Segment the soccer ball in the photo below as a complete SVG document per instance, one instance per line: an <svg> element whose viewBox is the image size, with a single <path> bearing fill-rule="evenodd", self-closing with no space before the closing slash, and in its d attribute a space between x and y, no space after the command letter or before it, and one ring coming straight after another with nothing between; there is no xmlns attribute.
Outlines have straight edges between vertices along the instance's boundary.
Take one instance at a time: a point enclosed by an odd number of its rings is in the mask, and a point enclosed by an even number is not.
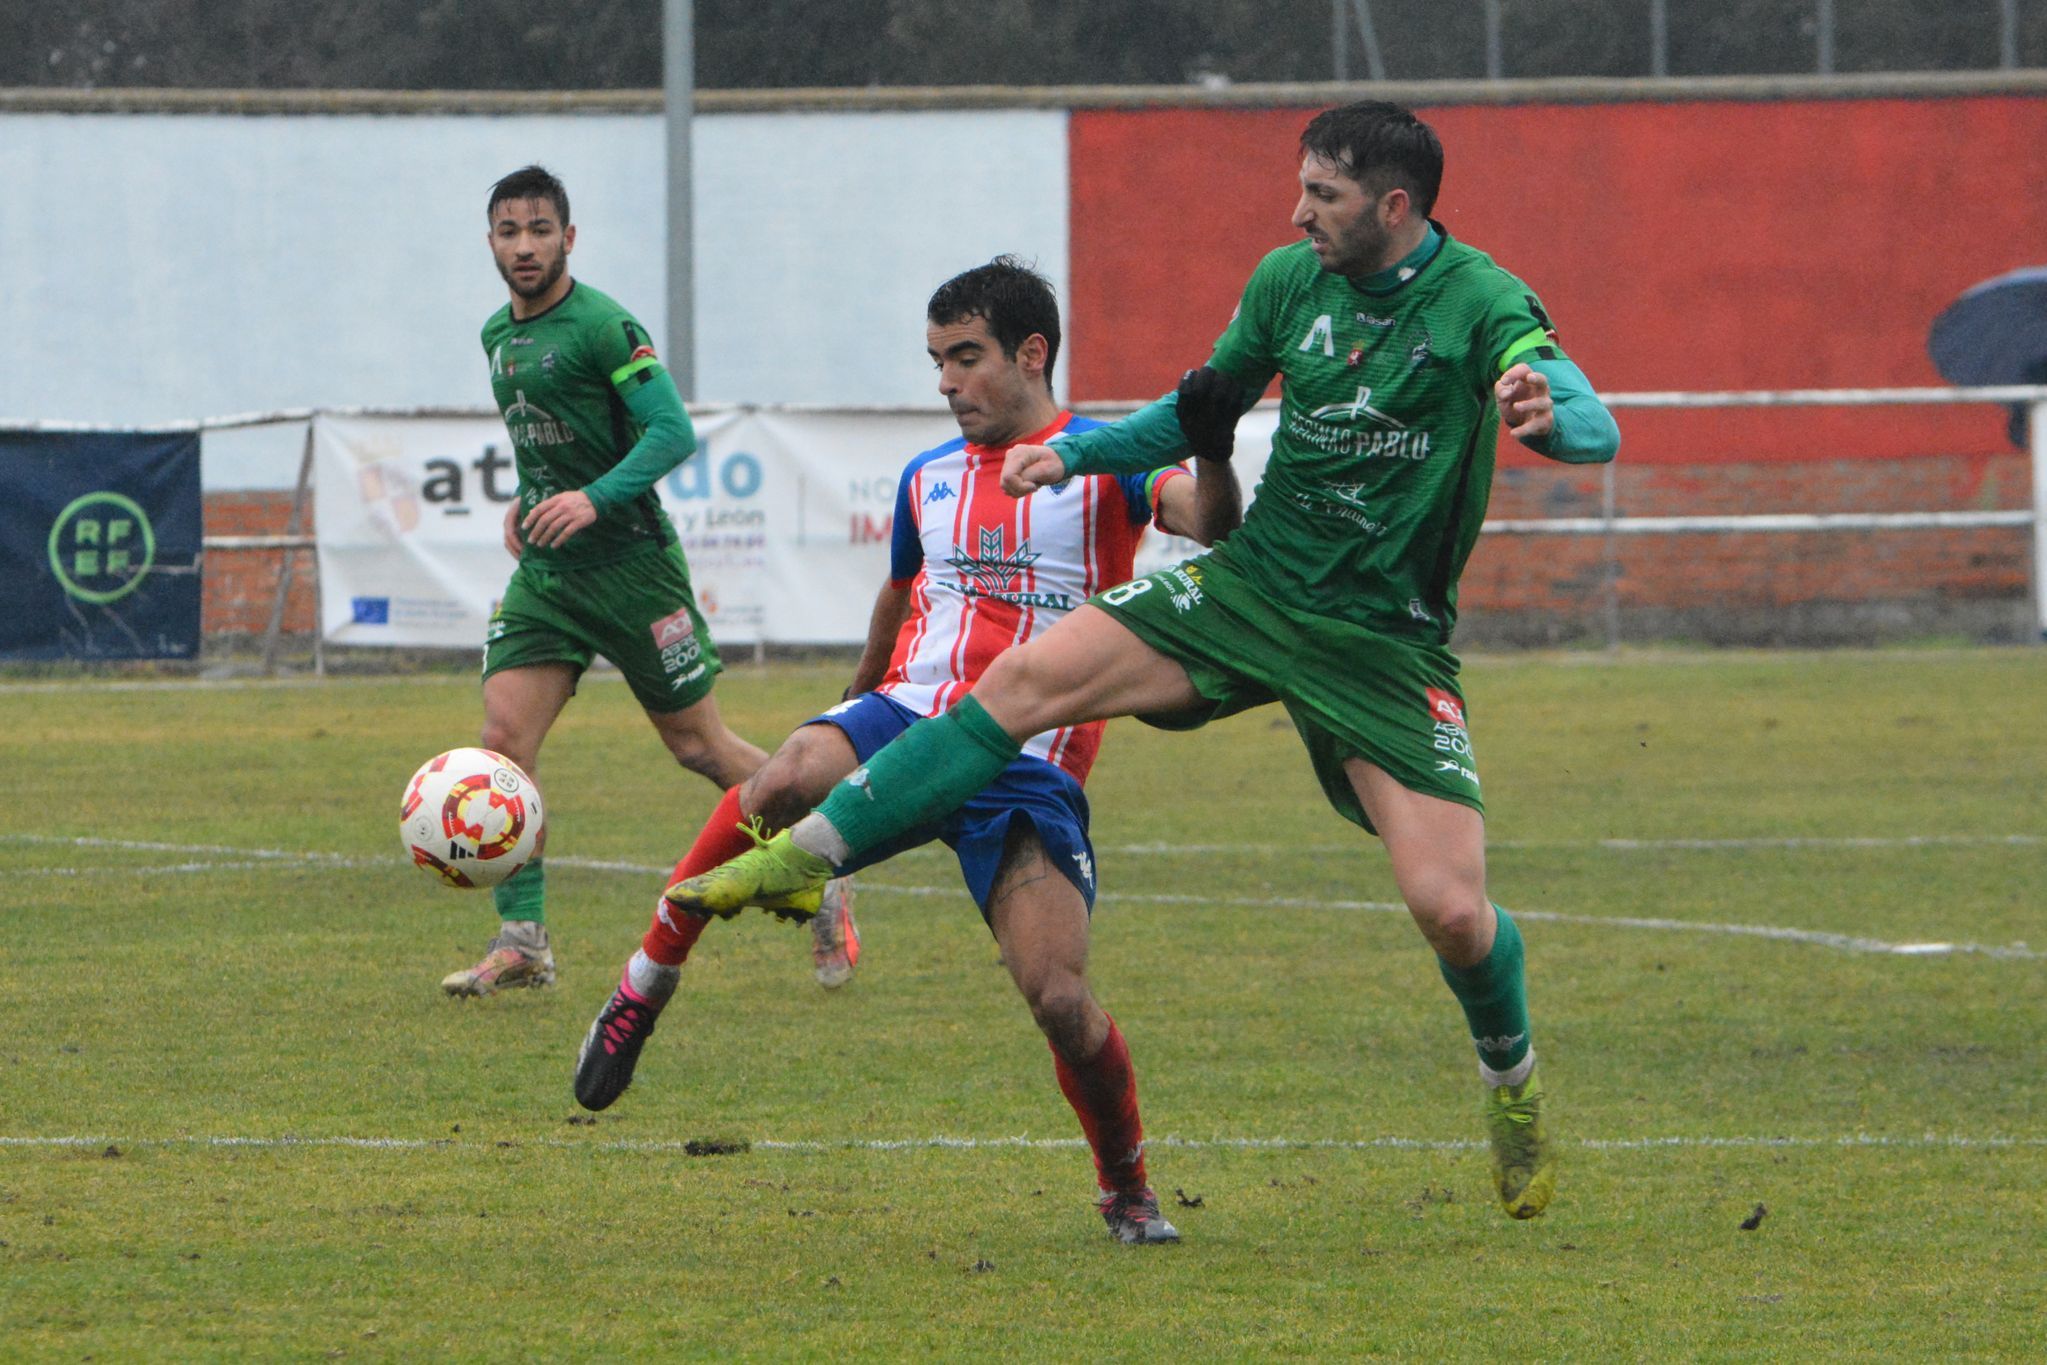
<svg viewBox="0 0 2047 1365"><path fill-rule="evenodd" d="M468 889L493 887L508 879L541 855L545 837L543 810L537 786L512 760L485 748L465 747L442 753L421 766L406 785L401 806L400 840L416 865L432 873L446 886Z"/></svg>

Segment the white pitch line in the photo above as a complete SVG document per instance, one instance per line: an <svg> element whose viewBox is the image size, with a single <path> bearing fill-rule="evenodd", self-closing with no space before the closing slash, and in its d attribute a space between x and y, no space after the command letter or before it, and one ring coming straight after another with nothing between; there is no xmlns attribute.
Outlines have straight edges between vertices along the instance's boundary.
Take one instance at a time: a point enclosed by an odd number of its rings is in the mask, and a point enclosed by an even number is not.
<svg viewBox="0 0 2047 1365"><path fill-rule="evenodd" d="M1867 954L1915 957L1977 956L2000 960L2047 961L2047 950L2035 950L2023 942L2001 945L1966 942L1891 941L1862 936L1784 926L1682 920L1665 917L1599 916L1519 907L1513 912L1518 919L1598 927L1758 938ZM397 859L363 859L340 854L56 836L0 833L0 842L199 854L214 853L262 861L254 863L177 864L162 868L119 868L129 876L160 870L175 873L221 869L254 870L311 866L370 868L398 865ZM1248 909L1295 909L1407 914L1401 903L1321 897L1246 897L1199 893L1104 892L1100 902ZM668 874L669 867L565 856L548 859L558 867L658 877ZM895 884L870 880L864 883L874 891L921 897L959 897L959 887ZM41 875L93 875L91 869L37 869Z"/></svg>
<svg viewBox="0 0 2047 1365"><path fill-rule="evenodd" d="M278 1137L228 1136L121 1137L117 1136L0 1136L0 1148L53 1149L127 1148L435 1150L490 1151L502 1145L556 1150L688 1155L692 1142L672 1140L473 1139L287 1135ZM1680 1136L1620 1138L1562 1138L1561 1144L1596 1151L1836 1149L1943 1149L1993 1151L2047 1149L2047 1136L1891 1135L1852 1134L1835 1136ZM751 1150L796 1153L1015 1150L1072 1150L1086 1146L1082 1138L981 1137L937 1136L909 1138L814 1140L755 1139L747 1141ZM1473 1139L1432 1139L1386 1136L1363 1139L1276 1137L1193 1138L1170 1135L1147 1139L1147 1147L1182 1150L1323 1151L1477 1151L1487 1144Z"/></svg>
<svg viewBox="0 0 2047 1365"><path fill-rule="evenodd" d="M1544 840L1538 839L1487 840L1488 851L1596 850L1617 852L1881 849L2002 846L2031 847L2047 845L2047 836L2026 834L1950 834L1894 836L1801 836L1706 839L1700 838ZM1130 855L1235 855L1341 853L1367 846L1364 837L1345 843L1282 844L1264 843L1179 843L1163 841L1099 846L1097 852Z"/></svg>

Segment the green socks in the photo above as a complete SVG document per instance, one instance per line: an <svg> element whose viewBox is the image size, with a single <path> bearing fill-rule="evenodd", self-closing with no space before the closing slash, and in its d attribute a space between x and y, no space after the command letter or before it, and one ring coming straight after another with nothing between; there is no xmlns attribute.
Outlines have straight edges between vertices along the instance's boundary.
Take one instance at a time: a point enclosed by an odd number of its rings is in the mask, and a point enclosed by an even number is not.
<svg viewBox="0 0 2047 1365"><path fill-rule="evenodd" d="M917 721L834 789L816 811L837 833L851 856L834 860L842 865L904 833L951 813L994 779L1022 751L970 694L942 716Z"/></svg>
<svg viewBox="0 0 2047 1365"><path fill-rule="evenodd" d="M543 862L536 859L508 880L493 888L493 897L496 910L503 922L528 921L544 923L545 872Z"/></svg>
<svg viewBox="0 0 2047 1365"><path fill-rule="evenodd" d="M1506 910L1494 905L1497 917L1496 939L1487 957L1475 965L1459 968L1439 958L1440 973L1464 1009L1485 1078L1489 1084L1517 1083L1520 1078L1508 1075L1520 1068L1531 1052L1522 938Z"/></svg>

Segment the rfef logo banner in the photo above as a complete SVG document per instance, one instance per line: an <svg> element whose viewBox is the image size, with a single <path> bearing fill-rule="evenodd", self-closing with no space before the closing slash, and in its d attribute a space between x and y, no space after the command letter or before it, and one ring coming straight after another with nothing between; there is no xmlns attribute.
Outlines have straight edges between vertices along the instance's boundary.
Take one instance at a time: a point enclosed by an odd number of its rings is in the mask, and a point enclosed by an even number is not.
<svg viewBox="0 0 2047 1365"><path fill-rule="evenodd" d="M188 658L197 655L200 633L202 512L198 434L184 433L0 433L0 654L18 660Z"/></svg>

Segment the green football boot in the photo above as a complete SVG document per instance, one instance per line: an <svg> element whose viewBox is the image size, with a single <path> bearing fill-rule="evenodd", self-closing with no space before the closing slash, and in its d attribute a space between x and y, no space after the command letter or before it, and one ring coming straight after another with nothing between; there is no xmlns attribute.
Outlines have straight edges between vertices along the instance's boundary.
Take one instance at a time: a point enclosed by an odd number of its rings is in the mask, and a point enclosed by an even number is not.
<svg viewBox="0 0 2047 1365"><path fill-rule="evenodd" d="M746 827L758 846L708 871L668 887L662 895L669 904L682 912L728 919L751 905L797 923L808 922L822 907L824 886L834 873L831 864L795 846L786 830L766 839L752 826Z"/></svg>
<svg viewBox="0 0 2047 1365"><path fill-rule="evenodd" d="M1553 1196L1555 1181L1555 1155L1545 1131L1542 1110L1544 1096L1535 1070L1518 1086L1501 1086L1490 1089L1485 1107L1495 1185L1503 1208L1514 1219L1528 1219L1542 1214Z"/></svg>

